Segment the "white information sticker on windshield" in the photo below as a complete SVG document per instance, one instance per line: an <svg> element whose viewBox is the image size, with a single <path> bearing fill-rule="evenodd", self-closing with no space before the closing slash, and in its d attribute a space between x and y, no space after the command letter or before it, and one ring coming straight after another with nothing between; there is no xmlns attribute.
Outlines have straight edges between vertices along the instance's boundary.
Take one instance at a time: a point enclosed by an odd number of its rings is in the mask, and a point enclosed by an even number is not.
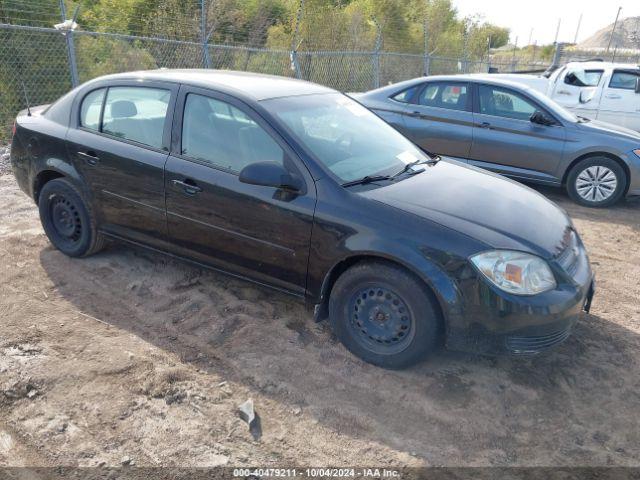
<svg viewBox="0 0 640 480"><path fill-rule="evenodd" d="M354 115L359 117L367 114L368 110L364 107L357 103L347 98L340 98L337 103L344 107L348 110Z"/></svg>
<svg viewBox="0 0 640 480"><path fill-rule="evenodd" d="M418 159L412 152L408 151L404 151L395 157L404 163L407 164L417 161Z"/></svg>

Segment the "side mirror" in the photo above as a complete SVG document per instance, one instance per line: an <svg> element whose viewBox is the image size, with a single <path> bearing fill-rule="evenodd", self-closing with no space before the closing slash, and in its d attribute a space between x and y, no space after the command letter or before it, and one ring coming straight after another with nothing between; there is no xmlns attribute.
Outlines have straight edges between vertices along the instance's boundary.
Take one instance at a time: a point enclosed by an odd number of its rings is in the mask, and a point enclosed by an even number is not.
<svg viewBox="0 0 640 480"><path fill-rule="evenodd" d="M636 78L635 91L636 94L640 94L640 76Z"/></svg>
<svg viewBox="0 0 640 480"><path fill-rule="evenodd" d="M547 126L555 125L556 122L541 111L537 110L531 115L530 120L531 122L537 124Z"/></svg>
<svg viewBox="0 0 640 480"><path fill-rule="evenodd" d="M580 93L579 99L580 103L584 104L589 102L594 98L595 94L595 89L582 89Z"/></svg>
<svg viewBox="0 0 640 480"><path fill-rule="evenodd" d="M298 192L302 190L303 186L303 182L297 177L293 175L283 167L280 163L271 161L264 161L251 164L243 168L239 176L240 182L255 185L266 186L273 187L294 192Z"/></svg>

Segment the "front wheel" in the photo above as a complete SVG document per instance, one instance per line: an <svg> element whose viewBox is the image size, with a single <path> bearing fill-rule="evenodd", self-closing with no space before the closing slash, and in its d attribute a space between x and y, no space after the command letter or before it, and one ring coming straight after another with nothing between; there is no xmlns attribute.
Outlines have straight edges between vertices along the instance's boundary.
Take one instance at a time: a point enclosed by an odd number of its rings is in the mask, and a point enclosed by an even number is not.
<svg viewBox="0 0 640 480"><path fill-rule="evenodd" d="M581 161L572 168L568 175L566 187L569 195L575 202L588 207L608 207L618 202L622 197L626 188L627 177L625 171L616 161L606 157L592 157Z"/></svg>
<svg viewBox="0 0 640 480"><path fill-rule="evenodd" d="M104 244L103 236L97 231L95 221L92 216L91 210L75 187L67 179L59 178L48 182L43 186L38 199L39 212L43 227L48 238L55 247L67 255L73 257L87 256L100 250Z"/></svg>
<svg viewBox="0 0 640 480"><path fill-rule="evenodd" d="M368 262L355 265L340 276L333 287L329 300L329 314L332 327L337 336L347 349L367 362L387 368L404 368L420 361L437 347L441 322L434 296L421 281L405 270L394 265L382 262Z"/></svg>

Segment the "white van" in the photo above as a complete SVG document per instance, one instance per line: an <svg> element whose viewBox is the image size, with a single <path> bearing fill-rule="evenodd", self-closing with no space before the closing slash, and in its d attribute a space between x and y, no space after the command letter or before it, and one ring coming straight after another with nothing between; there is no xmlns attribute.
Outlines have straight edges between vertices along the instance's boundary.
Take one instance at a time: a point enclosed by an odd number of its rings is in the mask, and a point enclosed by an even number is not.
<svg viewBox="0 0 640 480"><path fill-rule="evenodd" d="M492 74L493 78L503 78L511 81L525 84L545 94L577 115L618 125L640 132L640 66L596 61L588 62L572 62L556 70L547 77L543 76L512 74Z"/></svg>

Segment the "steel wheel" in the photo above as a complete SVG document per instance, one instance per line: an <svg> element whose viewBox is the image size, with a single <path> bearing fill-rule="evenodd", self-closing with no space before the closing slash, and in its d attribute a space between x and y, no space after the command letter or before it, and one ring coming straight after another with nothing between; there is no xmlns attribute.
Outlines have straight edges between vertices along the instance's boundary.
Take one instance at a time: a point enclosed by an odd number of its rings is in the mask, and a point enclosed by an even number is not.
<svg viewBox="0 0 640 480"><path fill-rule="evenodd" d="M56 233L62 241L72 244L79 242L82 236L82 223L78 209L71 201L62 195L56 194L49 199L49 206L52 223Z"/></svg>
<svg viewBox="0 0 640 480"><path fill-rule="evenodd" d="M412 312L402 298L390 289L374 285L370 285L367 287L359 289L351 296L350 307L351 314L350 326L353 330L356 341L369 350L381 354L392 354L401 352L410 344L415 330Z"/></svg>
<svg viewBox="0 0 640 480"><path fill-rule="evenodd" d="M594 165L585 169L577 176L575 185L577 193L584 199L591 202L603 202L610 198L614 193L618 185L618 180L615 173L610 169L604 166Z"/></svg>

